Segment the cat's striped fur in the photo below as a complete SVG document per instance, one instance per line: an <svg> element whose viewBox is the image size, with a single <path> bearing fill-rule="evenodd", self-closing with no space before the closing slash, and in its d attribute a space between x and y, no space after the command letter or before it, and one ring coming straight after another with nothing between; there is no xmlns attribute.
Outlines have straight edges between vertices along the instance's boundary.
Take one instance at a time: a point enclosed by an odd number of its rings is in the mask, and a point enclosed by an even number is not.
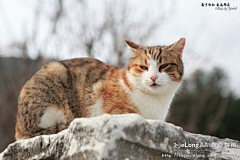
<svg viewBox="0 0 240 160"><path fill-rule="evenodd" d="M82 117L88 117L100 115L104 113L114 114L135 113L140 114L146 118L165 120L170 105L173 97L179 86L183 73L182 53L185 43L185 39L182 39L170 46L141 46L127 40L125 40L132 53L132 57L126 69L120 69L106 64L95 59L87 58L74 59L57 62L52 62L42 67L24 86L21 91L19 96L15 138L20 139L33 137L37 135L56 133L68 127L69 123L75 118Z"/></svg>

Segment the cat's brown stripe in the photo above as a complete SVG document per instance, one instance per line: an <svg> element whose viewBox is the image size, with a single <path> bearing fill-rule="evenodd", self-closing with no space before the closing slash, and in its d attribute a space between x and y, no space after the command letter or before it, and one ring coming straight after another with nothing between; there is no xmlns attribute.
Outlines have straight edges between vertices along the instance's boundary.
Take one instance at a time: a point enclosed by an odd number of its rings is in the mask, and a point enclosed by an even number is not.
<svg viewBox="0 0 240 160"><path fill-rule="evenodd" d="M150 60L150 58L151 58L149 54L147 54L147 59Z"/></svg>
<svg viewBox="0 0 240 160"><path fill-rule="evenodd" d="M157 60L159 60L160 54L161 56L162 50L160 46L158 49L158 53L156 59Z"/></svg>
<svg viewBox="0 0 240 160"><path fill-rule="evenodd" d="M132 91L133 91L133 89L128 79L125 71L122 71L122 78L125 85Z"/></svg>
<svg viewBox="0 0 240 160"><path fill-rule="evenodd" d="M147 60L148 62L147 58L144 58L145 65L147 65Z"/></svg>

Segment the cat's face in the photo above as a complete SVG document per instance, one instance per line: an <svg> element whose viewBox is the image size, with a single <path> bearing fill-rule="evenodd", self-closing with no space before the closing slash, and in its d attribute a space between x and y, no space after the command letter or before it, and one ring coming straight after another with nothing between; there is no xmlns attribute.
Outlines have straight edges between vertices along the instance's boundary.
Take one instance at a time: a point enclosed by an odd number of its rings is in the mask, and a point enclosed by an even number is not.
<svg viewBox="0 0 240 160"><path fill-rule="evenodd" d="M144 92L152 94L165 94L169 92L176 91L178 88L182 79L183 73L182 53L185 43L185 39L183 38L177 42L169 46L141 46L127 40L125 40L127 44L130 48L132 52L132 58L128 65L128 70L129 78L133 85L133 88L138 89Z"/></svg>

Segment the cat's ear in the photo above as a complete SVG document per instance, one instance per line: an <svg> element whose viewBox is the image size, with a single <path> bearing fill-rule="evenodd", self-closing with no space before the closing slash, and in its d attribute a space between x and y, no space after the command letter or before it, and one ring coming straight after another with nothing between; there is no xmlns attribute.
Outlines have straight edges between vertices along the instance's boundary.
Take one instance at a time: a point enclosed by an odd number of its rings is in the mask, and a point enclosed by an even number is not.
<svg viewBox="0 0 240 160"><path fill-rule="evenodd" d="M125 37L124 40L127 45L130 49L133 55L137 53L137 49L138 50L140 46L137 44L131 41L126 39Z"/></svg>
<svg viewBox="0 0 240 160"><path fill-rule="evenodd" d="M186 42L185 38L182 38L175 43L169 46L168 50L174 51L180 55L181 58L185 44L185 40Z"/></svg>

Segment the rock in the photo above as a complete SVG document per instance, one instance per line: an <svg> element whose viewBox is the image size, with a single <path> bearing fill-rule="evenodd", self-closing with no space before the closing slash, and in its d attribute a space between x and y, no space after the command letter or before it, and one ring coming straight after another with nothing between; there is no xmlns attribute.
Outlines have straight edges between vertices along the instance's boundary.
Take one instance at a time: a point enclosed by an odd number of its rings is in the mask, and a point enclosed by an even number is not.
<svg viewBox="0 0 240 160"><path fill-rule="evenodd" d="M183 131L182 128L175 126L172 124L155 120L146 120L139 115L134 114L122 115L108 115L106 114L98 117L74 119L69 128L55 135L47 135L39 136L29 139L16 141L8 146L0 155L0 159L6 160L25 159L40 159L44 160L57 159L111 159L175 159L197 159L197 157L201 159L219 158L220 159L240 159L240 142L229 139L221 139L214 137L197 134L194 134Z"/></svg>

